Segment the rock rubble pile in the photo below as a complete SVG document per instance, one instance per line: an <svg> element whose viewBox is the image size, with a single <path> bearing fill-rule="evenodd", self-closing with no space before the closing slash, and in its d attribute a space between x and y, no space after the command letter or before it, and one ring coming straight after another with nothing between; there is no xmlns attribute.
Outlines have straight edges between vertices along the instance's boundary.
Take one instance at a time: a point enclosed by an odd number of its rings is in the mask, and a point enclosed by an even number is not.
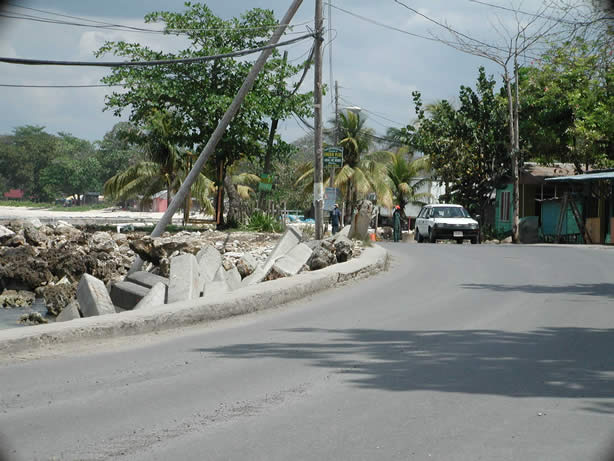
<svg viewBox="0 0 614 461"><path fill-rule="evenodd" d="M155 238L134 231L126 234L82 229L61 221L54 225L42 225L37 219L0 226L0 308L29 307L37 296L44 298L49 315L63 321L85 316L84 308L79 303L85 273L90 276L87 291L92 292L92 279L98 280L95 299L107 296L114 312L163 304L170 299L174 301L229 292L251 284L293 275L304 271L317 270L339 262L345 262L360 252L362 242L349 240L347 236L348 229L324 241L306 241L300 231L290 227L284 235L247 232L224 233L211 230L202 232L182 232ZM145 262L142 272L127 274L137 254ZM46 323L46 318L27 314L23 316L26 323Z"/></svg>

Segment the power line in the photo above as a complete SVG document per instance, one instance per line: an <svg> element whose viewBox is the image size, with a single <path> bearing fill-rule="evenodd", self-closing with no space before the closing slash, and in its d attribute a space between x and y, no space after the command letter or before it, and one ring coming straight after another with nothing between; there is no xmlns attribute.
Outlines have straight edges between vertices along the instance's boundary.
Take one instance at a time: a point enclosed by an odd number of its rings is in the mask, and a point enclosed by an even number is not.
<svg viewBox="0 0 614 461"><path fill-rule="evenodd" d="M277 24L269 26L241 26L225 28L181 29L169 29L161 30L144 28L106 22L75 16L67 15L39 9L21 6L11 2L7 3L14 7L30 10L50 15L94 23L95 24L88 24L64 21L55 20L51 18L47 18L30 15L23 13L14 13L21 16L11 16L4 13L0 14L2 16L15 19L30 20L38 22L52 23L62 25L96 28L102 28L108 30L112 30L138 32L164 34L176 32L205 31L223 31L246 30L268 30L284 26L293 27L297 27L311 23L308 21L296 24ZM286 34L296 34L301 32L286 32Z"/></svg>
<svg viewBox="0 0 614 461"><path fill-rule="evenodd" d="M259 52L265 50L279 47L295 43L310 38L314 38L314 34L310 33L296 38L275 44L267 45L261 47L216 55L188 58L159 60L143 61L103 62L67 61L44 60L15 58L0 57L0 62L13 64L32 65L74 66L105 67L128 67L175 64L204 62L207 61L218 60L226 58L243 56Z"/></svg>
<svg viewBox="0 0 614 461"><path fill-rule="evenodd" d="M557 22L564 24L571 25L589 25L602 20L610 20L614 19L614 17L604 17L596 18L595 20L586 22L578 22L570 21L550 16L546 16L521 10L518 10L500 5L494 4L479 0L468 0L469 2L474 3L493 8L507 11L533 17L546 19L550 21Z"/></svg>
<svg viewBox="0 0 614 461"><path fill-rule="evenodd" d="M452 33L460 36L469 40L485 47L494 49L498 51L502 51L507 52L508 50L495 46L479 40L457 31L449 26L429 17L415 9L404 3L398 0L392 0L396 3L412 12L437 25L438 26L443 28Z"/></svg>
<svg viewBox="0 0 614 461"><path fill-rule="evenodd" d="M14 84L1 84L0 82L0 87L19 88L87 88L108 87L125 86L128 84L106 84L72 85L48 85Z"/></svg>
<svg viewBox="0 0 614 461"><path fill-rule="evenodd" d="M368 113L374 116L389 122L402 126L406 126L406 124L390 119L380 113L373 111L370 110L365 108L361 105L360 107L361 111L367 112ZM350 106L354 106L355 104L344 98L340 96L340 98L342 101ZM375 120L372 120L377 123L379 123Z"/></svg>
<svg viewBox="0 0 614 461"><path fill-rule="evenodd" d="M333 8L337 10L341 11L349 15L370 23L387 29L392 30L406 34L415 37L437 42L441 42L441 40L407 31L366 17L353 12L331 4L327 3Z"/></svg>

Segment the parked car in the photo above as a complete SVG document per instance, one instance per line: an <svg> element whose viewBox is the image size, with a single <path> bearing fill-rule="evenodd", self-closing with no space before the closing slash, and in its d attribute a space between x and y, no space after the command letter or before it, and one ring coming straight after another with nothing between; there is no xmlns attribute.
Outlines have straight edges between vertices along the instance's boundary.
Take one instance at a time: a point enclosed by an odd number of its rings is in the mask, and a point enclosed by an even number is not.
<svg viewBox="0 0 614 461"><path fill-rule="evenodd" d="M432 204L423 207L416 219L415 230L415 240L419 243L423 242L427 240L433 243L440 239L452 239L457 241L461 245L465 239L470 239L472 244L476 244L480 243L480 232L478 222L471 217L465 208L459 205L445 204Z"/></svg>

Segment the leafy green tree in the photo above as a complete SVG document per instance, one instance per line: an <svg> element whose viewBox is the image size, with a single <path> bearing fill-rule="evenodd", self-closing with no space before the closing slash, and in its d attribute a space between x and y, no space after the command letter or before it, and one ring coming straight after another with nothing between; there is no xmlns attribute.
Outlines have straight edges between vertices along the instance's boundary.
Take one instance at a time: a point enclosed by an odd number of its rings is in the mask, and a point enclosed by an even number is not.
<svg viewBox="0 0 614 461"><path fill-rule="evenodd" d="M553 46L536 65L522 70L521 92L524 103L521 110L522 131L528 154L535 159L547 162L558 161L574 163L578 171L590 167L614 167L614 90L614 71L612 51L606 43L599 41L585 41L579 37L571 41Z"/></svg>
<svg viewBox="0 0 614 461"><path fill-rule="evenodd" d="M41 173L52 161L57 156L57 138L45 132L43 127L29 125L16 128L13 135L4 137L0 147L0 175L5 176L8 187L23 189L26 197L30 197L36 201L47 201L53 198L46 193Z"/></svg>
<svg viewBox="0 0 614 461"><path fill-rule="evenodd" d="M77 200L77 204L80 204L80 196L88 192L100 192L102 184L99 179L100 175L100 166L97 159L92 155L83 159L73 157L65 155L53 160L41 173L41 180L44 185L43 189L46 196L52 198L69 195L75 196Z"/></svg>
<svg viewBox="0 0 614 461"><path fill-rule="evenodd" d="M172 144L197 152L207 141L240 87L251 66L247 59L228 59L176 65L115 68L109 76L103 79L105 83L126 83L123 91L114 93L106 99L106 107L119 116L125 110L130 111L130 121L141 126L155 109L171 111L174 118L175 131ZM277 23L271 10L252 9L237 18L225 19L215 16L207 5L186 3L187 10L181 13L167 12L152 12L145 17L146 23L162 22L167 32L185 37L190 43L189 47L176 53L162 53L136 43L108 42L97 52L97 57L109 53L135 60L169 59L208 56L265 45ZM299 72L300 68L283 63L279 56L279 51L275 51L238 113L228 128L207 168L215 180L218 192L216 203L218 223L223 224L224 178L228 167L240 158L259 158L263 156L271 131L268 126L269 119L286 119L292 112L308 114L310 98L308 93L280 91L280 66L283 80Z"/></svg>
<svg viewBox="0 0 614 461"><path fill-rule="evenodd" d="M484 68L480 67L475 91L469 87L461 86L459 98L460 106L457 110L448 101L442 101L429 107L429 117L422 107L421 95L418 91L413 93L418 123L408 131L413 132L412 141L414 147L429 156L433 167L440 181L446 185L446 193L449 199L461 204L471 211L483 212L491 192L510 171L510 162L506 140L506 123L505 102L496 96L494 79L486 76Z"/></svg>

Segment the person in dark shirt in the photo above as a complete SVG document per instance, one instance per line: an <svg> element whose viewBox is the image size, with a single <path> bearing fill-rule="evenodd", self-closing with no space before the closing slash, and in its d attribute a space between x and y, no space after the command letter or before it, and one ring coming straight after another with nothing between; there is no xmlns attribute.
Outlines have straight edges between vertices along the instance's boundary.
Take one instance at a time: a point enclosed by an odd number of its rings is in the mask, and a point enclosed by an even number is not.
<svg viewBox="0 0 614 461"><path fill-rule="evenodd" d="M331 220L332 227L332 231L333 235L336 234L339 230L341 219L341 213L339 209L338 204L335 204L334 208L331 212L330 220Z"/></svg>
<svg viewBox="0 0 614 461"><path fill-rule="evenodd" d="M393 214L393 222L394 238L394 242L399 242L401 235L401 210L399 205L397 205Z"/></svg>

